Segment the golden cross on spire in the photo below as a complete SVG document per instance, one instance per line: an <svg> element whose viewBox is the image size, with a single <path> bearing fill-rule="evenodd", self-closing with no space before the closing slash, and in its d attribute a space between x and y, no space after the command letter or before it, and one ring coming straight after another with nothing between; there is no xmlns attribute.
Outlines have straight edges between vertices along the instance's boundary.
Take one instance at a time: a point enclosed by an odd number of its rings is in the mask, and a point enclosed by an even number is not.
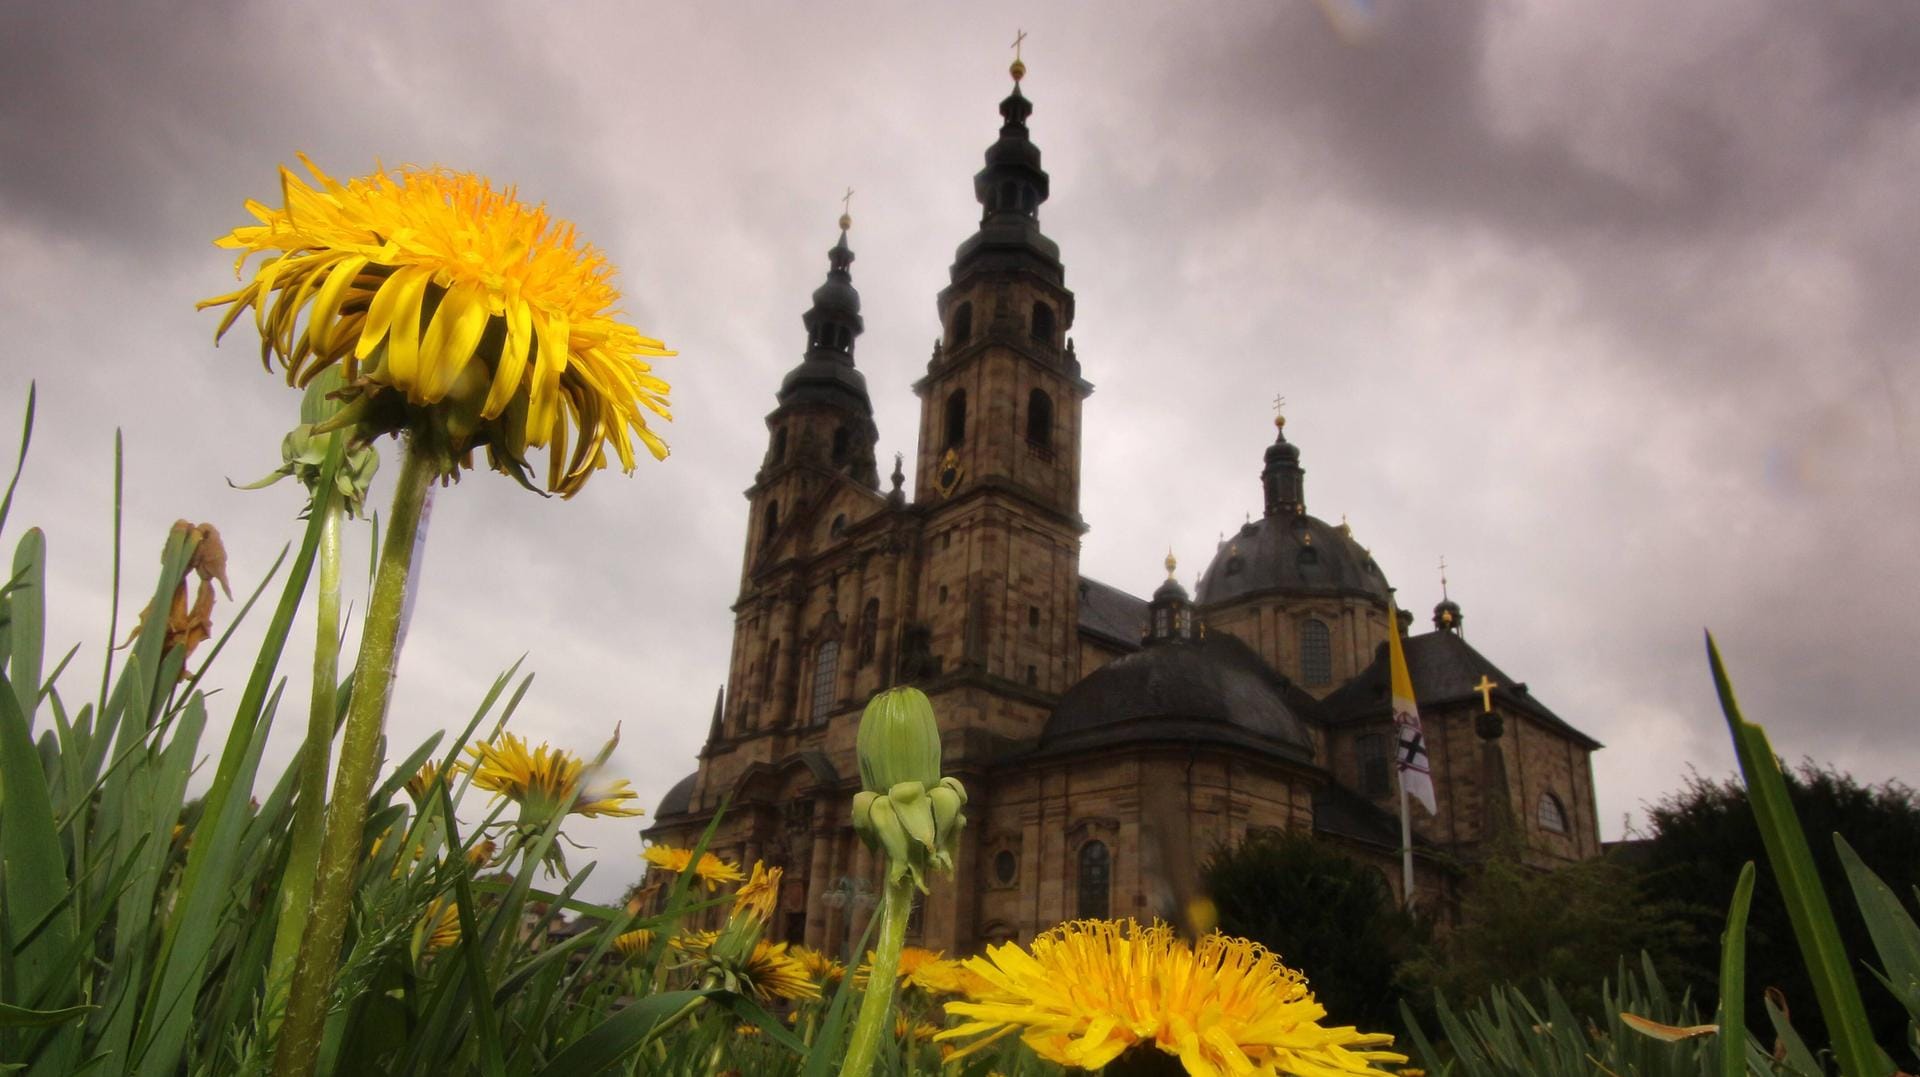
<svg viewBox="0 0 1920 1077"><path fill-rule="evenodd" d="M1169 581L1174 580L1177 563L1175 556L1170 546L1164 562L1168 575Z"/></svg>
<svg viewBox="0 0 1920 1077"><path fill-rule="evenodd" d="M1443 590L1443 600L1447 600L1449 596L1447 592L1448 583L1446 573L1446 564L1444 555L1441 555L1439 561L1440 578Z"/></svg>
<svg viewBox="0 0 1920 1077"><path fill-rule="evenodd" d="M1286 399L1283 395L1276 395L1273 401L1273 407L1275 411L1275 418L1274 422L1277 427L1284 427L1286 421L1284 414L1284 410Z"/></svg>
<svg viewBox="0 0 1920 1077"><path fill-rule="evenodd" d="M838 223L842 231L848 230L852 222L850 215L850 200L854 193L854 189L850 185L843 196L843 212Z"/></svg>
<svg viewBox="0 0 1920 1077"><path fill-rule="evenodd" d="M1026 72L1026 67L1021 56L1021 47L1027 35L1023 29L1018 29L1015 41L1011 44L1017 54L1010 68L1010 72L1017 86Z"/></svg>
<svg viewBox="0 0 1920 1077"><path fill-rule="evenodd" d="M1483 704L1483 712L1491 714L1491 692L1495 688L1500 686L1484 673L1481 679L1472 689L1481 695Z"/></svg>

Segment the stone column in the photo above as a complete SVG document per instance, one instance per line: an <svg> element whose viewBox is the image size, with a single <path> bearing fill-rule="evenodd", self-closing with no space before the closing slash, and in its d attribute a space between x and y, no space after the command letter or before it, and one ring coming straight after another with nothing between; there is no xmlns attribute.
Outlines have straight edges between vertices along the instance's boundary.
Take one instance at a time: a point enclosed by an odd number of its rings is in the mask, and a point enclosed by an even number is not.
<svg viewBox="0 0 1920 1077"><path fill-rule="evenodd" d="M828 907L825 901L826 892L833 882L831 859L834 834L830 828L813 831L811 855L808 874L805 944L816 949L824 949L826 943Z"/></svg>

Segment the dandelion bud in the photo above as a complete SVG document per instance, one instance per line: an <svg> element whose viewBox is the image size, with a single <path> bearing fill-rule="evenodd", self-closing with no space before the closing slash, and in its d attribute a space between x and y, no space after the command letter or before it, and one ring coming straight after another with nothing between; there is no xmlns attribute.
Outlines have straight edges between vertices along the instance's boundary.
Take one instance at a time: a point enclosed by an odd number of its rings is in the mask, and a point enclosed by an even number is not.
<svg viewBox="0 0 1920 1077"><path fill-rule="evenodd" d="M930 701L923 692L911 687L891 688L875 696L865 708L857 733L857 747L863 786L869 792L886 793L902 782L919 782L924 790L940 782L941 751L939 733Z"/></svg>

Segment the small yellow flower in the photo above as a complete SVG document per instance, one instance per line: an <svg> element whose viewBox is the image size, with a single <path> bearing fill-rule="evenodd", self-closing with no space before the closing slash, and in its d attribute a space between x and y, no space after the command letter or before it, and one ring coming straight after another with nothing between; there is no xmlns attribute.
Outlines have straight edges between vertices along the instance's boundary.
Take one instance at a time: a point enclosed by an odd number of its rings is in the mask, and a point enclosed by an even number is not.
<svg viewBox="0 0 1920 1077"><path fill-rule="evenodd" d="M801 945L793 945L788 952L806 968L808 976L817 983L823 985L840 982L844 978L846 969L843 963L818 950Z"/></svg>
<svg viewBox="0 0 1920 1077"><path fill-rule="evenodd" d="M243 288L199 305L228 307L217 336L251 306L265 363L277 355L290 383L302 386L325 369L339 368L353 420L374 432L399 429L428 414L454 460L485 446L492 466L528 482L527 449L549 449L548 489L571 497L606 460L609 446L627 472L635 467L634 435L659 459L667 448L648 427L642 409L668 419L667 386L641 358L673 354L619 319L612 268L599 251L578 241L572 226L471 174L412 168L339 182L302 157L317 186L282 168L283 207L246 203L259 224L236 228L216 245L238 251L236 274L254 254L265 256Z"/></svg>
<svg viewBox="0 0 1920 1077"><path fill-rule="evenodd" d="M623 958L630 959L636 958L651 948L655 939L655 933L648 929L637 929L617 935L613 941L613 947Z"/></svg>
<svg viewBox="0 0 1920 1077"><path fill-rule="evenodd" d="M896 978L903 983L908 983L925 968L943 960L944 951L936 951L914 946L905 946L901 949ZM859 966L855 974L855 985L864 985L867 981L875 955L873 951L868 951L866 962Z"/></svg>
<svg viewBox="0 0 1920 1077"><path fill-rule="evenodd" d="M710 853L703 853L694 871L710 892L722 883L737 883L745 880L737 866ZM677 873L685 872L692 861L692 851L666 845L652 845L641 854L647 862L666 871Z"/></svg>
<svg viewBox="0 0 1920 1077"><path fill-rule="evenodd" d="M922 964L904 979L908 986L918 988L931 994L976 997L991 989L986 980L957 960L939 959Z"/></svg>
<svg viewBox="0 0 1920 1077"><path fill-rule="evenodd" d="M423 920L421 932L424 937L424 951L431 952L449 947L458 942L461 936L458 904L453 902L443 902L439 899L435 899L428 904Z"/></svg>
<svg viewBox="0 0 1920 1077"><path fill-rule="evenodd" d="M475 871L483 869L489 865L497 852L497 842L492 839L486 839L469 847L466 854L468 864Z"/></svg>
<svg viewBox="0 0 1920 1077"><path fill-rule="evenodd" d="M442 779L450 781L460 772L460 765L456 763L449 766L443 772L436 762L429 758L421 767L405 784L405 790L417 804L424 803L430 792L434 790L437 781Z"/></svg>
<svg viewBox="0 0 1920 1077"><path fill-rule="evenodd" d="M780 998L795 1000L818 1000L821 996L821 988L808 974L806 967L788 952L789 944L760 940L740 970L741 975L751 986L752 991L764 1001Z"/></svg>
<svg viewBox="0 0 1920 1077"><path fill-rule="evenodd" d="M1326 1011L1314 1000L1303 977L1257 943L1212 933L1188 948L1166 924L1143 927L1128 920L1067 922L1035 938L1030 953L1013 943L990 947L986 955L965 962L989 987L971 1001L946 1002L947 1013L971 1019L939 1035L942 1040L981 1036L968 1047L977 1048L1014 1031L1039 1055L1062 1065L1098 1070L1137 1045L1177 1056L1192 1077L1218 1077L1223 1074L1384 1075L1374 1062L1405 1062L1405 1056L1376 1048L1391 1045L1392 1036L1318 1024Z"/></svg>
<svg viewBox="0 0 1920 1077"><path fill-rule="evenodd" d="M909 1021L905 1013L895 1013L894 1034L896 1039L913 1041L917 1043L928 1042L943 1030L941 1026L923 1021Z"/></svg>
<svg viewBox="0 0 1920 1077"><path fill-rule="evenodd" d="M530 751L525 740L508 731L496 740L468 746L474 786L521 804L524 820L544 820L572 800L571 814L625 817L643 814L642 809L628 804L638 798L624 779L599 788L581 788L587 769L586 764L566 751L542 744Z"/></svg>
<svg viewBox="0 0 1920 1077"><path fill-rule="evenodd" d="M770 920L778 900L778 889L782 873L780 868L769 869L761 862L755 861L750 878L734 894L733 915L748 918L761 928Z"/></svg>

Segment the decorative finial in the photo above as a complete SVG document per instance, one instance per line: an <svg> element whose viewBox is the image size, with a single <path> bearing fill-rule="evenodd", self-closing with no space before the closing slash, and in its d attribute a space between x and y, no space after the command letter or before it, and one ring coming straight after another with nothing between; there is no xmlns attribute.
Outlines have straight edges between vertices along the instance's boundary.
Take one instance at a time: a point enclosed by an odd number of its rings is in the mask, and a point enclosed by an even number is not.
<svg viewBox="0 0 1920 1077"><path fill-rule="evenodd" d="M1286 421L1283 411L1285 406L1285 397L1281 395L1277 395L1274 399L1273 404L1275 411L1274 425L1278 428L1284 428Z"/></svg>
<svg viewBox="0 0 1920 1077"><path fill-rule="evenodd" d="M854 193L854 189L849 186L843 197L843 212L838 221L839 227L843 233L850 229L852 221L850 214L850 200Z"/></svg>
<svg viewBox="0 0 1920 1077"><path fill-rule="evenodd" d="M1168 576L1168 580L1171 581L1175 579L1175 572L1177 565L1177 560L1171 548L1170 547L1164 562Z"/></svg>
<svg viewBox="0 0 1920 1077"><path fill-rule="evenodd" d="M1026 72L1026 66L1021 58L1021 47L1026 35L1023 29L1017 31L1016 39L1012 46L1015 50L1016 57L1009 69L1017 89Z"/></svg>
<svg viewBox="0 0 1920 1077"><path fill-rule="evenodd" d="M1442 585L1443 593L1443 601L1449 600L1448 589L1448 582L1446 574L1446 564L1444 556L1442 554L1439 560L1440 581Z"/></svg>

